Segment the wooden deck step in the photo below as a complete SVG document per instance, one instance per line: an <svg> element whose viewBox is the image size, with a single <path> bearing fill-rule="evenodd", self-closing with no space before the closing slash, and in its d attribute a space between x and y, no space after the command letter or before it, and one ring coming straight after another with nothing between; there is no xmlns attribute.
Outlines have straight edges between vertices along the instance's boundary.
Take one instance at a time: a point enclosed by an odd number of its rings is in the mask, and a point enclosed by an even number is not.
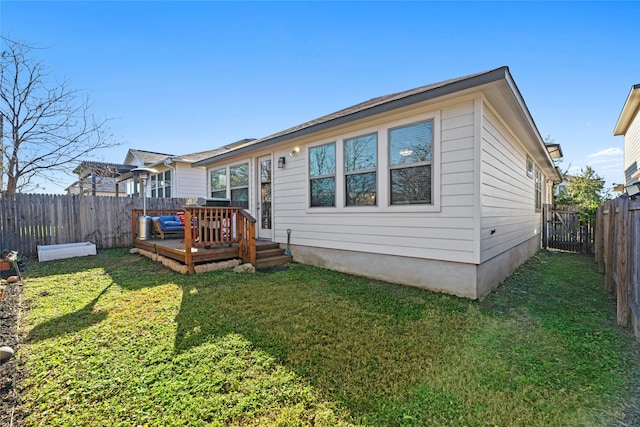
<svg viewBox="0 0 640 427"><path fill-rule="evenodd" d="M265 258L261 258L256 260L256 268L273 267L271 266L283 265L287 264L293 260L293 256L280 255L282 256L277 256Z"/></svg>
<svg viewBox="0 0 640 427"><path fill-rule="evenodd" d="M293 260L292 256L284 255L285 249L282 249L278 243L262 243L256 246L256 268L261 268L287 264Z"/></svg>
<svg viewBox="0 0 640 427"><path fill-rule="evenodd" d="M280 256L284 254L284 249L277 247L278 248L266 249L258 249L256 252L256 259L268 258L276 256Z"/></svg>

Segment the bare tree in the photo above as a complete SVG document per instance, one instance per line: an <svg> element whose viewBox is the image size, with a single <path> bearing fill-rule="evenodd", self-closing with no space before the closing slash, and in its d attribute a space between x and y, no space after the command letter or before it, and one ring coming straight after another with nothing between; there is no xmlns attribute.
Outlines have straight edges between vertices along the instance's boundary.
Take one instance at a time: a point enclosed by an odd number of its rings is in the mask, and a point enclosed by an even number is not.
<svg viewBox="0 0 640 427"><path fill-rule="evenodd" d="M67 80L51 82L49 74L43 63L30 57L34 47L1 37L5 45L0 57L0 116L2 136L0 149L2 154L1 171L6 178L6 188L0 188L10 194L33 189L37 178L55 182L62 174L69 176L76 162L87 157L96 150L117 145L112 139L107 125L108 119L97 119L90 114L91 103L85 93L69 88Z"/></svg>

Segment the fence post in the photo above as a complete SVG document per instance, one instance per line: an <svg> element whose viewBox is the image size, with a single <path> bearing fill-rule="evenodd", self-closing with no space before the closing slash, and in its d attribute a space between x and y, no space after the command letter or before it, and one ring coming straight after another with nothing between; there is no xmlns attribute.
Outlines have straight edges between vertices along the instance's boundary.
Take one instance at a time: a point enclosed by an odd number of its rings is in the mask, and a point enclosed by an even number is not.
<svg viewBox="0 0 640 427"><path fill-rule="evenodd" d="M639 298L640 277L639 273L640 253L640 204L638 200L629 200L629 211L628 215L629 225L628 233L629 239L629 249L628 253L629 265L629 287L628 300L630 308L631 325L636 337L640 337L640 326L638 321L640 315Z"/></svg>
<svg viewBox="0 0 640 427"><path fill-rule="evenodd" d="M545 250L549 249L548 248L548 218L550 205L548 204L544 204L543 206L542 221L542 248Z"/></svg>
<svg viewBox="0 0 640 427"><path fill-rule="evenodd" d="M617 322L619 326L627 327L629 322L628 284L628 273L629 269L628 264L628 233L629 201L628 197L622 196L620 199L620 208L618 226L618 241L616 287L617 299Z"/></svg>
<svg viewBox="0 0 640 427"><path fill-rule="evenodd" d="M605 272L604 253L603 251L605 246L604 226L605 204L600 205L596 212L596 220L594 232L594 246L595 259L598 266L598 270L601 274Z"/></svg>
<svg viewBox="0 0 640 427"><path fill-rule="evenodd" d="M614 269L614 252L616 249L615 231L617 203L616 199L608 202L608 214L607 241L607 245L605 249L606 260L605 283L605 290L608 292L614 292L614 279L613 275Z"/></svg>

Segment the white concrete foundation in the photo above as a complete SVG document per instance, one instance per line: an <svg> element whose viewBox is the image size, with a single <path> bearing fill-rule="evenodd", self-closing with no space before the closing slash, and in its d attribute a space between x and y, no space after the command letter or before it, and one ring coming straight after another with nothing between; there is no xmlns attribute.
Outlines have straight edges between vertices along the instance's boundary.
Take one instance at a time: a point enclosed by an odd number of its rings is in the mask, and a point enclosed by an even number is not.
<svg viewBox="0 0 640 427"><path fill-rule="evenodd" d="M291 246L291 251L295 262L301 263L399 284L412 286L474 299L483 297L494 289L519 266L540 249L539 237L537 236L479 265L445 261L349 251L302 246Z"/></svg>
<svg viewBox="0 0 640 427"><path fill-rule="evenodd" d="M476 266L472 264L457 263L453 262L378 254L299 246L292 246L291 251L295 262L306 264L394 283L408 285L470 298L476 298Z"/></svg>

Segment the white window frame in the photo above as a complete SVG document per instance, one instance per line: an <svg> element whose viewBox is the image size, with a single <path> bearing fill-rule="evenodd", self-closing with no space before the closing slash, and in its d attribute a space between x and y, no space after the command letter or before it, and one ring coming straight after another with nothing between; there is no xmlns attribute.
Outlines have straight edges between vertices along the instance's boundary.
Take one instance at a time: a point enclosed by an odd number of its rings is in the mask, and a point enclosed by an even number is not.
<svg viewBox="0 0 640 427"><path fill-rule="evenodd" d="M343 163L346 162L346 158L344 158L346 146L348 141L352 141L360 138L375 137L375 164L373 168L359 169L348 171L346 165L344 165L343 175L344 191L344 205L349 208L356 207L373 206L377 206L378 200L378 152L379 148L378 139L378 135L377 131L372 133L367 133L353 137L346 138L342 138ZM349 176L353 176L371 174L371 173L375 174L374 203L368 204L348 204L347 179Z"/></svg>
<svg viewBox="0 0 640 427"><path fill-rule="evenodd" d="M217 168L208 169L208 185L209 189L208 194L213 198L221 198L228 199L228 194L229 172L227 167L219 167ZM220 193L224 191L223 197L215 196L213 194L214 190L212 186L212 172L224 171L225 182L224 185L224 190L220 189L216 189L215 192Z"/></svg>
<svg viewBox="0 0 640 427"><path fill-rule="evenodd" d="M233 206L233 201L231 197L232 193L232 190L247 189L247 206L244 210L250 210L252 202L251 187L252 174L251 161L248 159L240 162L219 167L214 167L207 169L208 178L207 183L208 188L207 193L211 197L222 198L230 200ZM231 186L231 168L237 167L246 165L247 171L247 184L239 186ZM221 193L224 191L224 196L220 195L213 195L214 191L212 187L211 174L214 172L225 170L224 178L225 176L225 186L224 190L216 188L215 192Z"/></svg>
<svg viewBox="0 0 640 427"><path fill-rule="evenodd" d="M542 209L542 203L543 179L542 174L540 168L536 165L534 168L535 172L534 173L534 203L536 212L540 212Z"/></svg>
<svg viewBox="0 0 640 427"><path fill-rule="evenodd" d="M308 191L307 204L308 209L315 210L335 209L337 205L338 195L338 170L339 162L338 157L342 157L338 155L339 150L337 142L334 140L310 146L307 151L307 181L308 185L307 187ZM333 173L329 174L311 176L310 164L311 156L311 151L320 147L329 146L333 144L334 150L334 157ZM312 181L320 179L328 179L333 177L334 185L334 196L333 205L330 206L326 205L322 205L312 206Z"/></svg>
<svg viewBox="0 0 640 427"><path fill-rule="evenodd" d="M247 205L244 209L248 210L250 206L251 198L250 190L251 174L250 162L247 159L247 161L232 165L229 166L227 171L229 179L227 180L228 186L228 193L231 204L233 206L232 194L234 190L239 190L246 189L247 195L247 199L246 201ZM231 181L231 169L246 165L247 177L246 176L247 181L245 185L232 186Z"/></svg>
<svg viewBox="0 0 640 427"><path fill-rule="evenodd" d="M306 201L307 207L306 212L310 214L319 214L331 212L358 213L382 213L415 212L420 213L441 212L441 115L440 110L432 110L405 118L394 120L371 126L364 126L332 138L320 139L304 147L305 154L308 160L310 148L334 142L336 143L336 207L310 207L309 161L306 161ZM433 122L432 161L432 204L390 205L390 179L388 137L388 130L416 123L424 122L429 120ZM377 132L378 139L377 205L363 206L345 206L344 156L344 140Z"/></svg>
<svg viewBox="0 0 640 427"><path fill-rule="evenodd" d="M150 187L150 198L159 198L172 197L172 183L173 179L172 174L170 169L168 169L163 171L156 174L152 174L149 179L148 183ZM169 174L169 184L166 184L166 174ZM170 195L166 197L166 190L168 187ZM157 184L162 181L163 185L161 187ZM159 195L160 190L162 190L162 196ZM158 179L162 176L162 180Z"/></svg>
<svg viewBox="0 0 640 427"><path fill-rule="evenodd" d="M390 151L391 148L390 135L392 131L420 124L431 122L431 130L432 134L431 147L431 159L412 163L405 165L392 165L390 159L387 164L389 171L389 204L393 206L429 206L433 205L433 195L434 191L433 184L433 150L434 138L433 134L434 130L434 125L433 120L425 120L416 122L402 125L403 126L389 127L386 132L389 136L389 140L386 148ZM412 168L417 167L423 167L425 166L429 166L431 175L431 184L430 193L431 203L415 203L399 204L392 205L391 196L392 186L391 181L392 171Z"/></svg>

